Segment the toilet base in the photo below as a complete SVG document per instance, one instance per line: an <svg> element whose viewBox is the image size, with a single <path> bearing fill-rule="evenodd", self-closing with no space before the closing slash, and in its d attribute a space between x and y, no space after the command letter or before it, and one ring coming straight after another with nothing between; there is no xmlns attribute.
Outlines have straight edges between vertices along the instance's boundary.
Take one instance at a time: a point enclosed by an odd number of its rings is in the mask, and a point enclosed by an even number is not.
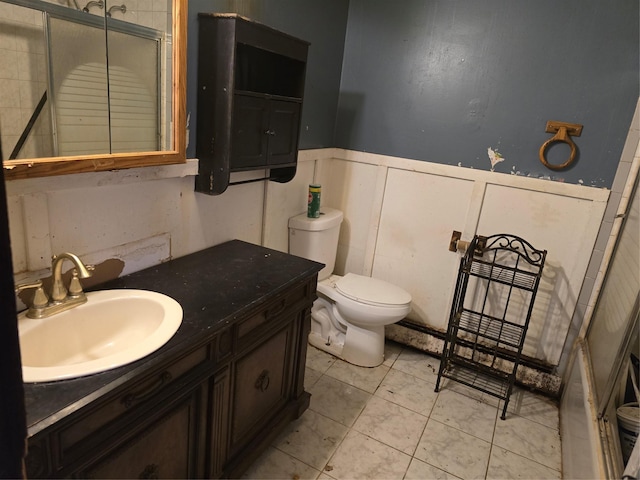
<svg viewBox="0 0 640 480"><path fill-rule="evenodd" d="M308 340L309 344L338 358L342 359L342 353L344 345L343 343L336 343L338 342L329 343L326 338L322 338L318 333L314 332L310 332L308 336Z"/></svg>
<svg viewBox="0 0 640 480"><path fill-rule="evenodd" d="M376 367L383 363L384 359L384 326L380 326L370 330L366 330L351 324L347 329L346 335L343 343L327 341L328 339L322 338L320 334L316 332L310 332L308 338L309 344L332 355L355 365L365 367Z"/></svg>

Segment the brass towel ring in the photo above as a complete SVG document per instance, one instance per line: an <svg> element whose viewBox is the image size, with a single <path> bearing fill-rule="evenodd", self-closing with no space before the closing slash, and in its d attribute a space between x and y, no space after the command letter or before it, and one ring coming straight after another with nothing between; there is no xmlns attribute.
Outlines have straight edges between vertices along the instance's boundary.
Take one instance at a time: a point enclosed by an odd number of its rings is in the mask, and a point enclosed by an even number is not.
<svg viewBox="0 0 640 480"><path fill-rule="evenodd" d="M553 170L560 170L565 168L572 164L575 160L577 152L577 148L574 142L572 141L571 136L580 136L582 131L583 125L554 121L548 121L545 130L548 133L555 133L555 135L546 141L541 147L539 151L539 157L541 162L547 167ZM570 146L571 150L568 160L561 164L550 164L545 157L547 148L552 144L558 142L562 142L567 144Z"/></svg>

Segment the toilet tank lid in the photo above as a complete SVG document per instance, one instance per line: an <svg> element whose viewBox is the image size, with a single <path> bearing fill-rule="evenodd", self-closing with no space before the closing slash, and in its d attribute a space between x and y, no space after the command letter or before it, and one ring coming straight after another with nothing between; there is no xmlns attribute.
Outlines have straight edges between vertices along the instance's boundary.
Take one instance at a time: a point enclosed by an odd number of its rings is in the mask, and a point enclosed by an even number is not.
<svg viewBox="0 0 640 480"><path fill-rule="evenodd" d="M394 306L407 305L412 301L411 295L403 289L397 286L382 280L355 274L348 273L336 282L336 289L342 294L347 297L365 304Z"/></svg>
<svg viewBox="0 0 640 480"><path fill-rule="evenodd" d="M332 208L320 208L320 218L309 218L305 213L289 218L289 228L293 229L309 231L318 231L327 230L336 226L340 225L343 219L343 212Z"/></svg>

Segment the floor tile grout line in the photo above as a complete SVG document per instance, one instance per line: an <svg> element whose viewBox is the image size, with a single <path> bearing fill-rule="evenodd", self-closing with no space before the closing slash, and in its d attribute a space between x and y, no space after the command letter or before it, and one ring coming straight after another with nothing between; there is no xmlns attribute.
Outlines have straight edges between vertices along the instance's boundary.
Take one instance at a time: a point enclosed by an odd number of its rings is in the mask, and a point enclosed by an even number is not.
<svg viewBox="0 0 640 480"><path fill-rule="evenodd" d="M321 373L316 370L319 375L315 382L320 380L322 376L326 376L331 379L336 380L350 387L355 388L368 394L369 398L354 420L352 426L344 426L348 429L345 435L335 447L331 455L325 464L318 477L324 474L332 478L330 474L324 469L329 464L339 450L344 441L352 431L367 437L407 456L411 458L404 473L403 478L405 477L413 459L426 463L432 467L442 470L440 467L435 466L421 460L416 455L417 450L420 440L416 443L415 447L411 453L407 453L395 447L362 432L354 428L355 424L362 414L371 398L375 396L380 397L376 395L387 377L393 370L423 381L430 383L426 380L404 371L393 367L400 356L401 351L392 362L384 375L378 382L376 388L372 393L361 388L325 373ZM478 401L487 405L494 406L496 411L496 416L493 423L493 430L491 439L488 443L490 444L489 456L487 460L487 466L485 472L485 478L488 478L491 456L494 450L494 446L502 449L516 456L527 460L554 471L560 472L562 471L536 461L528 457L509 450L494 443L497 427L498 417L500 410L499 405L496 406L477 398L470 397L461 392L453 391L456 393ZM411 409L387 399L383 399L398 406L427 418L427 422L419 437L421 439L433 412L435 405L435 400L427 416L420 412L416 412ZM510 414L535 423L552 430L558 430L545 424L515 413ZM314 411L316 414L324 416L329 419L335 421L331 418ZM316 467L309 466L317 472ZM305 464L305 463L295 457L292 457ZM439 420L432 419L437 422ZM478 437L481 440L487 441ZM329 370L330 366L325 372Z"/></svg>
<svg viewBox="0 0 640 480"><path fill-rule="evenodd" d="M307 409L314 412L315 414L340 424L347 428L347 432L345 434L336 445L335 448L323 466L320 470L320 474L316 478L323 474L323 473L331 477L327 472L326 474L326 468L329 464L331 460L340 447L351 430L351 427L343 424L328 416L316 411L310 407ZM285 451L279 448L273 444L271 444L272 447L278 450L288 456L291 457L315 470L319 470L314 466L310 465L306 462L299 458L293 454Z"/></svg>
<svg viewBox="0 0 640 480"><path fill-rule="evenodd" d="M338 378L332 376L327 373L338 360L335 360L322 372L315 370L319 375L315 382L320 380L322 375L364 392L369 396L367 402L355 418L351 426L345 426L347 430L345 435L335 447L325 466L326 467L336 455L347 436L353 431L370 439L380 443L411 458L403 477L405 477L413 459L426 463L431 466L440 470L441 468L430 464L419 459L416 455L418 447L433 413L439 393L432 405L428 415L395 402L391 399L383 398L378 395L380 388L392 371L399 372L432 385L431 381L398 368L397 365L404 349L400 349L391 363L386 365L388 368L384 375L378 382L374 390L370 392ZM427 418L427 421L411 454L407 453L395 447L362 432L354 428L357 421L363 413L368 403L374 396L382 399L407 410ZM498 421L498 417L501 410L499 403L497 406L483 398L479 399L461 392L453 390L457 394L459 394L495 408L496 414L494 418L491 440L486 443L490 443L489 455L485 472L485 478L488 478L491 459L495 447L502 449L517 457L522 458L535 463L545 468L561 473L561 470L548 466L521 454L514 452L495 443ZM552 431L557 432L559 428L552 427L545 423L510 411L511 415L530 421ZM324 473L328 476L331 476L323 469L320 474ZM487 440L471 435L486 442ZM314 412L320 415L325 416L318 412ZM439 420L432 419L436 422ZM325 417L334 420L329 417Z"/></svg>
<svg viewBox="0 0 640 480"><path fill-rule="evenodd" d="M323 472L322 470L318 470L315 466L309 464L291 453L287 452L276 446L272 444L270 445L273 449L277 450L283 454L294 459L298 462L303 464L308 467L316 471L319 471L319 475L315 477L318 478Z"/></svg>
<svg viewBox="0 0 640 480"><path fill-rule="evenodd" d="M494 442L497 428L497 422L502 420L499 418L500 412L499 405L496 409L496 414L494 419L493 430L491 438L489 452L486 466L484 479L488 479L490 465L494 447L495 446Z"/></svg>
<svg viewBox="0 0 640 480"><path fill-rule="evenodd" d="M533 459L523 455L516 452L514 452L504 447L497 444L492 444L492 448L494 446L510 453L511 454L523 459L541 466L550 470L552 470L561 474L562 474L562 468L558 469L553 467L551 467Z"/></svg>
<svg viewBox="0 0 640 480"><path fill-rule="evenodd" d="M405 477L412 460L413 460L414 456L413 454L408 454L402 451L397 448L387 444L360 431L354 428L357 421L365 410L366 406L371 399L383 383L385 378L387 377L392 370L394 365L402 350L401 350L396 357L389 367L386 373L380 380L375 388L374 392L367 392L351 384L345 382L332 376L325 373L320 376L316 381L317 384L321 377L326 375L327 377L341 382L351 387L356 388L370 395L370 396L365 405L360 411L354 420L351 426L347 426L345 425L348 429L345 435L336 446L336 447L325 464L320 474L325 473L326 469L329 465L331 461L338 451L340 447L350 433L353 431L370 439L395 450L400 453L406 455L410 458L407 468L404 473L403 478ZM331 420L337 421L316 411L309 407L315 413ZM424 433L424 428L413 451L414 454L419 443L419 439L422 437L422 433ZM328 371L331 367L327 368L327 372ZM401 404L397 406L402 407ZM428 422L428 416L427 418L427 424ZM331 366L335 363L334 361ZM410 411L410 409L406 409ZM425 427L426 429L426 422Z"/></svg>
<svg viewBox="0 0 640 480"><path fill-rule="evenodd" d="M435 399L432 405L428 416L426 416L420 412L416 412L404 406L377 396L380 398L407 410L427 418L421 433L411 455L397 448L356 429L354 427L366 407L366 405L360 412L354 421L352 426L348 427L348 431L339 444L342 444L349 433L352 431L367 437L392 449L410 457L409 462L403 476L403 480L405 478L412 461L415 459L437 469L454 476L451 472L440 468L416 457L415 455L425 430L427 426L436 403ZM424 379L398 369L394 369L393 367L400 356L401 352L396 357L386 373L367 402L367 404L376 393L380 387L384 382L384 380L390 373L393 370L397 371L434 386L436 385ZM339 448L339 445L332 454L325 467L326 467L337 452ZM330 375L326 375L330 378L340 381ZM436 399L440 395L437 391ZM353 386L351 384L346 385Z"/></svg>
<svg viewBox="0 0 640 480"><path fill-rule="evenodd" d="M492 449L495 444L495 446L504 450L512 454L542 466L549 469L562 473L562 467L560 463L560 469L558 469L542 463L537 460L513 451L511 449L501 445L497 444L492 441ZM532 420L523 416L512 413L511 415L536 424L547 429L554 431L554 435L555 434L559 435L559 430L554 429L538 422ZM494 429L494 438L497 428L497 423L496 425L496 429ZM508 421L508 415L507 419L499 421ZM560 447L560 454L562 457L562 452Z"/></svg>

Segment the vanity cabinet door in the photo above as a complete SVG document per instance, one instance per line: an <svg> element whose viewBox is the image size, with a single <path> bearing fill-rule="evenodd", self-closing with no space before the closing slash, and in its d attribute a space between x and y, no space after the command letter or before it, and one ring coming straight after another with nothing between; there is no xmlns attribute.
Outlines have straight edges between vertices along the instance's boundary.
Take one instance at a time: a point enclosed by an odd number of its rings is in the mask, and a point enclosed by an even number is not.
<svg viewBox="0 0 640 480"><path fill-rule="evenodd" d="M126 440L95 461L88 467L75 474L75 478L192 478L202 477L201 460L203 456L197 447L202 444L204 417L207 391L206 382L192 388L175 400L167 399L169 403L166 408L159 409L141 424L125 432Z"/></svg>
<svg viewBox="0 0 640 480"><path fill-rule="evenodd" d="M235 453L258 435L262 427L284 407L290 397L292 382L292 354L294 335L294 324L289 324L238 360L235 369L233 405L233 413L231 427L231 454Z"/></svg>
<svg viewBox="0 0 640 480"><path fill-rule="evenodd" d="M220 478L222 474L228 455L228 429L230 410L229 406L230 382L229 367L225 366L221 371L218 371L210 381L209 393L210 409L210 422L209 426L210 440L208 447L208 478Z"/></svg>

